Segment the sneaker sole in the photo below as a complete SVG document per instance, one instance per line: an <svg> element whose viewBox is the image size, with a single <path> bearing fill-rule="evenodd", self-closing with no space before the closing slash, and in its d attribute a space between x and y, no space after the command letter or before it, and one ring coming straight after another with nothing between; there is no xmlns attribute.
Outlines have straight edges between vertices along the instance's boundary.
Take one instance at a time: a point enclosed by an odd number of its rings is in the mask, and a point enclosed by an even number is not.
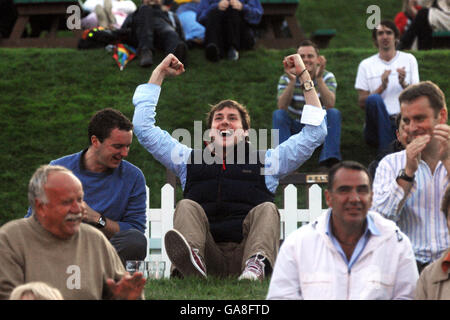
<svg viewBox="0 0 450 320"><path fill-rule="evenodd" d="M165 247L169 258L174 266L181 272L183 276L198 276L206 278L206 273L196 267L193 256L192 255L190 246L181 234L176 230L169 230L166 234L164 239L165 243Z"/></svg>

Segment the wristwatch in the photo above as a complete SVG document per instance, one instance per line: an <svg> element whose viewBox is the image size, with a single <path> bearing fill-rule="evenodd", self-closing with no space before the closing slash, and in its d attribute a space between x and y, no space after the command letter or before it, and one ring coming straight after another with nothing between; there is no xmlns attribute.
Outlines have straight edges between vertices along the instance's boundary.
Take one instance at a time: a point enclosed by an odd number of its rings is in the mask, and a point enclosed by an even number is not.
<svg viewBox="0 0 450 320"><path fill-rule="evenodd" d="M96 227L100 229L105 227L106 225L106 217L105 219L104 215L101 215L98 220L96 226Z"/></svg>
<svg viewBox="0 0 450 320"><path fill-rule="evenodd" d="M301 88L305 91L309 91L313 89L314 87L314 82L311 80L307 80L301 84Z"/></svg>
<svg viewBox="0 0 450 320"><path fill-rule="evenodd" d="M405 169L401 169L398 174L397 177L397 179L401 179L406 181L409 182L413 182L415 177L415 175L411 176L413 177L407 175Z"/></svg>

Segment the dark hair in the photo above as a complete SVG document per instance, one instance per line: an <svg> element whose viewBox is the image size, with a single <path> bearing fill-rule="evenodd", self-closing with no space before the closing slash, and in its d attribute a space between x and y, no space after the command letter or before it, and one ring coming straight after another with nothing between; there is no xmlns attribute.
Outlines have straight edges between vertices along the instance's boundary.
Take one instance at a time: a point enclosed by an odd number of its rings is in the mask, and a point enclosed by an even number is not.
<svg viewBox="0 0 450 320"><path fill-rule="evenodd" d="M318 57L319 55L319 49L317 45L317 43L316 45L313 41L306 39L308 40L303 40L298 47L298 48L302 47L311 46L314 48L317 55Z"/></svg>
<svg viewBox="0 0 450 320"><path fill-rule="evenodd" d="M450 185L446 190L443 197L441 204L441 210L444 214L447 219L448 217L448 213L449 215L448 208L450 204Z"/></svg>
<svg viewBox="0 0 450 320"><path fill-rule="evenodd" d="M129 119L119 111L111 108L106 108L95 113L92 117L89 123L88 127L88 131L89 145L91 144L91 137L95 135L99 139L100 143L110 136L111 131L116 128L125 131L129 131L133 129L133 125Z"/></svg>
<svg viewBox="0 0 450 320"><path fill-rule="evenodd" d="M399 39L400 37L400 33L396 25L393 21L389 20L382 20L377 27L373 28L372 33L372 38L374 42L376 42L377 36L377 31L379 26L384 26L390 29L394 32L395 38L395 39Z"/></svg>
<svg viewBox="0 0 450 320"><path fill-rule="evenodd" d="M436 118L442 108L447 109L446 104L445 96L441 89L437 85L430 81L423 81L418 83L411 85L404 89L399 96L399 100L400 104L403 102L411 102L415 100L420 97L424 96L428 97L429 102L431 107L435 112Z"/></svg>
<svg viewBox="0 0 450 320"><path fill-rule="evenodd" d="M327 185L328 190L332 190L335 176L338 170L342 168L354 170L359 171L364 171L367 175L369 179L369 185L371 188L372 182L372 181L371 177L367 168L361 164L359 162L346 160L347 161L342 161L338 163L337 163L331 167L328 173L328 187Z"/></svg>
<svg viewBox="0 0 450 320"><path fill-rule="evenodd" d="M224 100L211 107L210 111L207 113L207 117L206 119L208 127L209 128L211 128L212 123L215 112L219 111L227 107L235 109L239 111L242 121L242 126L244 130L246 130L250 129L250 117L246 107L239 103L233 100Z"/></svg>

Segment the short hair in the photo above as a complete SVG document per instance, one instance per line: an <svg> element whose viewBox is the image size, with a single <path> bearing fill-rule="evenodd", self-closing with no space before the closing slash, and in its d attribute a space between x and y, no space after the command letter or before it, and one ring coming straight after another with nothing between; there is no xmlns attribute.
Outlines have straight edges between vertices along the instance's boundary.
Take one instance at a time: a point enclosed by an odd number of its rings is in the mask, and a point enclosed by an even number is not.
<svg viewBox="0 0 450 320"><path fill-rule="evenodd" d="M61 293L58 289L54 288L43 282L35 281L37 282L31 282L17 286L18 287L14 288L10 295L9 300L21 300L25 294L30 293L34 296L35 300L64 300L64 299Z"/></svg>
<svg viewBox="0 0 450 320"><path fill-rule="evenodd" d="M298 48L302 47L311 46L314 48L317 55L318 57L319 55L319 49L317 45L317 44L312 41L308 39L304 40L303 40L298 47Z"/></svg>
<svg viewBox="0 0 450 320"><path fill-rule="evenodd" d="M35 211L35 200L37 199L43 203L47 203L48 201L45 190L45 186L47 182L50 173L57 172L63 172L68 173L74 176L72 171L62 166L56 165L42 165L35 171L30 180L28 186L28 199L33 215Z"/></svg>
<svg viewBox="0 0 450 320"><path fill-rule="evenodd" d="M244 130L249 130L250 128L250 117L248 112L245 106L233 100L222 100L224 101L220 101L218 104L211 106L210 110L207 114L206 120L207 122L208 128L211 128L212 123L215 112L219 111L227 107L230 108L237 109L240 114L242 121L242 126Z"/></svg>
<svg viewBox="0 0 450 320"><path fill-rule="evenodd" d="M450 204L450 185L445 191L441 204L441 210L444 214L447 219L448 217L449 211L448 213L448 208Z"/></svg>
<svg viewBox="0 0 450 320"><path fill-rule="evenodd" d="M333 185L337 171L342 168L365 172L367 174L369 181L369 186L371 189L372 181L372 180L368 170L365 166L359 163L360 162L345 160L347 161L342 161L337 163L331 167L328 173L328 182L327 189L331 191L333 187Z"/></svg>
<svg viewBox="0 0 450 320"><path fill-rule="evenodd" d="M92 145L91 137L95 135L99 139L100 143L110 136L112 130L116 128L120 130L127 131L133 130L133 125L131 121L124 115L120 111L110 108L105 108L95 113L91 118L88 127L88 131L89 145Z"/></svg>
<svg viewBox="0 0 450 320"><path fill-rule="evenodd" d="M443 92L437 85L430 81L423 81L418 83L410 85L401 92L399 96L399 100L400 104L404 102L410 103L420 97L425 96L427 97L430 103L431 108L435 111L435 117L439 114L440 110L444 108L447 109L446 103L445 96Z"/></svg>
<svg viewBox="0 0 450 320"><path fill-rule="evenodd" d="M389 20L382 20L372 31L372 38L375 42L377 38L377 31L379 26L384 26L390 29L394 32L395 38L395 39L399 39L400 37L400 33L396 25L393 21Z"/></svg>

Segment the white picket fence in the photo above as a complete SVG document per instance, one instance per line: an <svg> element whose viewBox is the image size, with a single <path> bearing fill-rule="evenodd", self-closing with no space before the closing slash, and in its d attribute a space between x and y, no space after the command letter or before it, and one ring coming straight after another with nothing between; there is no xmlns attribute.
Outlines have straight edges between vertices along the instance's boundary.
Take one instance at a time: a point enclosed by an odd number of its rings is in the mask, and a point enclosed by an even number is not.
<svg viewBox="0 0 450 320"><path fill-rule="evenodd" d="M165 261L166 267L164 276L169 278L171 264L164 247L164 236L167 231L173 228L173 218L175 206L174 199L174 188L169 184L165 184L161 190L161 208L149 208L149 200L150 192L147 186L147 223L150 225L146 227L145 235L148 240L146 261L153 260ZM297 188L291 184L284 189L284 208L279 208L280 216L280 229L281 239L285 239L290 234L296 230L299 222L308 222L313 221L321 214L327 210L322 207L322 191L319 185L315 184L310 187L308 193L308 198L309 208L301 209L297 208Z"/></svg>

